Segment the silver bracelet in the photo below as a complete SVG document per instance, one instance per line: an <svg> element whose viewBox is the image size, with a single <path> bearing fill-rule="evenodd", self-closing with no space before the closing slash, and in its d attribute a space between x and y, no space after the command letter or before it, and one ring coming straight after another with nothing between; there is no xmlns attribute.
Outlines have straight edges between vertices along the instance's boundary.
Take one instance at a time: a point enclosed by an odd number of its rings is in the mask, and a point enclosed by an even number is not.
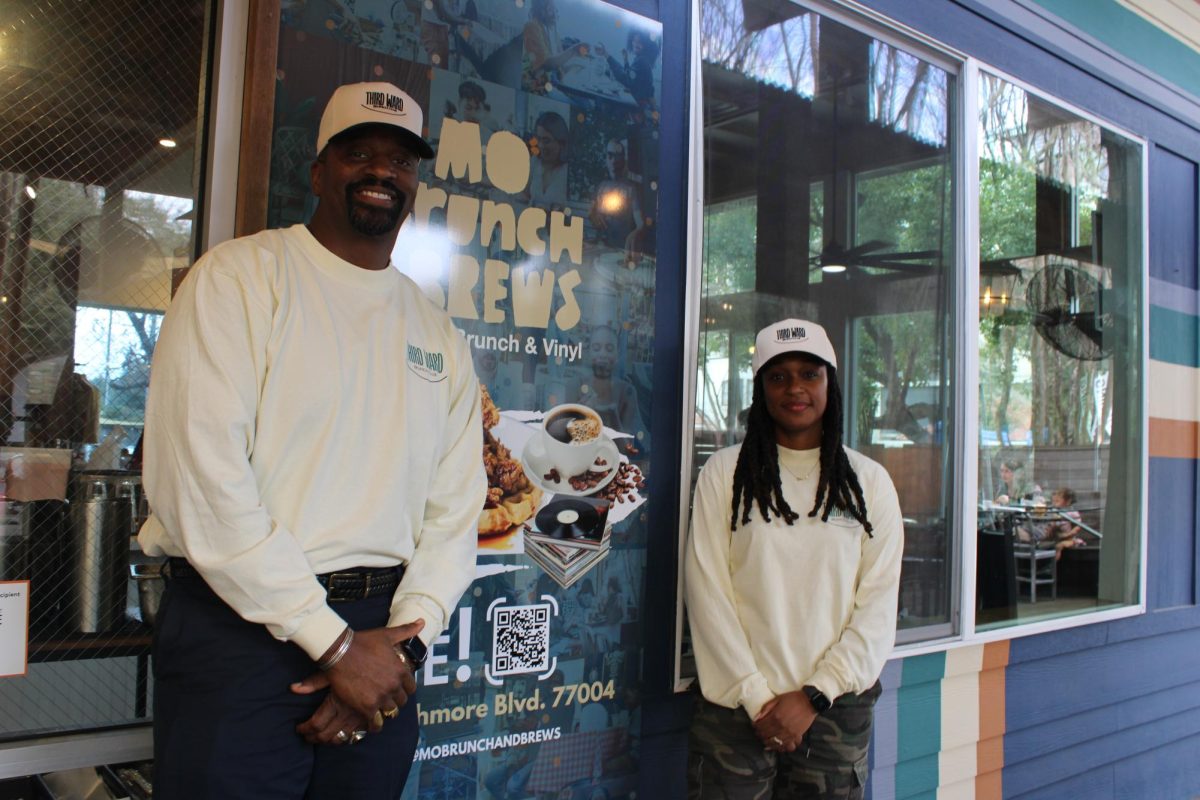
<svg viewBox="0 0 1200 800"><path fill-rule="evenodd" d="M317 666L322 671L327 671L333 668L346 654L349 650L354 636L354 631L348 626L343 633L339 644L332 654L327 658L318 662Z"/></svg>

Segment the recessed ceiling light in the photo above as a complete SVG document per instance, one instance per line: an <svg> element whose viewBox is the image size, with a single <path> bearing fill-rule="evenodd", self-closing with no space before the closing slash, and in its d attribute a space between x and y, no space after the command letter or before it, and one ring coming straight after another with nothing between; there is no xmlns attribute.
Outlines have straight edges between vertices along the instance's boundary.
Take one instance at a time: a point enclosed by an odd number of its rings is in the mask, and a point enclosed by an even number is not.
<svg viewBox="0 0 1200 800"><path fill-rule="evenodd" d="M845 265L836 264L829 264L821 266L822 272L833 274L842 273L848 269Z"/></svg>
<svg viewBox="0 0 1200 800"><path fill-rule="evenodd" d="M164 136L158 140L158 144L163 147L168 149L173 148L177 146L177 142L173 138Z"/></svg>

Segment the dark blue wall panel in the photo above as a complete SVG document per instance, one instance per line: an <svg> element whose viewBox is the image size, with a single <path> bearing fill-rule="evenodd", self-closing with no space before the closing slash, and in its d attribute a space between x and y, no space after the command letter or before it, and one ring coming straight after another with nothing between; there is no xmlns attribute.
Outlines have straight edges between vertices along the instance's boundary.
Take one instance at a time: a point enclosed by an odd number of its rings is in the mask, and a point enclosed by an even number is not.
<svg viewBox="0 0 1200 800"><path fill-rule="evenodd" d="M1149 199L1150 227L1153 233L1150 239L1150 276L1193 289L1197 287L1197 222L1198 218L1197 197L1197 164L1160 147L1153 147L1150 154L1150 177Z"/></svg>
<svg viewBox="0 0 1200 800"><path fill-rule="evenodd" d="M1168 635L1102 645L1031 662L1011 663L1006 673L1006 728L1011 734L1024 729L1034 729L1068 715L1080 713L1190 684L1200 680L1200 629L1191 629ZM1021 648L1026 640L1018 639L1011 644L1013 654ZM1029 695L1037 693L1038 702L1029 702ZM1047 745L1054 740L1047 737Z"/></svg>
<svg viewBox="0 0 1200 800"><path fill-rule="evenodd" d="M1195 751L1189 767L1178 766L1172 753L1176 742L1195 738L1200 731L1200 630L1193 628L1173 633L1122 642L1104 643L1041 659L1009 665L1006 675L1006 732L1004 750L1004 796L1047 798L1189 798L1200 792L1200 751ZM1160 768L1167 783L1179 791L1161 792L1152 772ZM1012 642L1013 657L1029 654L1016 652L1027 648L1021 638ZM1062 638L1061 632L1036 639Z"/></svg>
<svg viewBox="0 0 1200 800"><path fill-rule="evenodd" d="M1150 462L1148 508L1149 513L1148 536L1148 598L1151 610L1195 604L1196 514L1197 461L1190 459L1151 458Z"/></svg>
<svg viewBox="0 0 1200 800"><path fill-rule="evenodd" d="M1159 749L1120 761L1114 765L1114 785L1111 793L1103 795L1079 795L1085 797L1141 798L1194 798L1200 795L1200 785L1197 781L1197 766L1200 761L1200 735L1194 735L1175 741L1167 742ZM1152 787L1153 794L1147 794L1147 787Z"/></svg>
<svg viewBox="0 0 1200 800"><path fill-rule="evenodd" d="M1097 800L1101 798L1114 798L1114 770L1111 764L1074 776L1070 779L1048 784L1043 781L1035 788L1020 795L1021 800L1065 800L1069 798L1080 800ZM1009 792L1010 784L1009 776L1020 771L1015 768L1005 770L1004 797L1011 798L1018 796Z"/></svg>

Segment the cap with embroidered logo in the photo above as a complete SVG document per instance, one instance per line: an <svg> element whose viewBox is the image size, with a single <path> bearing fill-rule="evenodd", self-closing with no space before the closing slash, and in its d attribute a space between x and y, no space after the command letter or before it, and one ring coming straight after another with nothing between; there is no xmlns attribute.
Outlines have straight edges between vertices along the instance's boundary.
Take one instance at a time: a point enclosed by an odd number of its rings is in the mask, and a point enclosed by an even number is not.
<svg viewBox="0 0 1200 800"><path fill-rule="evenodd" d="M321 153L332 138L353 128L369 124L380 124L392 126L403 132L405 139L421 158L432 158L434 154L432 147L422 136L423 112L420 105L408 94L389 82L366 82L342 85L335 90L326 106L321 119L317 143L317 152Z"/></svg>
<svg viewBox="0 0 1200 800"><path fill-rule="evenodd" d="M812 355L826 362L836 369L837 363L835 351L824 328L815 322L797 319L784 319L763 329L757 334L752 361L753 370L756 375L763 366L776 356L787 353L800 353Z"/></svg>

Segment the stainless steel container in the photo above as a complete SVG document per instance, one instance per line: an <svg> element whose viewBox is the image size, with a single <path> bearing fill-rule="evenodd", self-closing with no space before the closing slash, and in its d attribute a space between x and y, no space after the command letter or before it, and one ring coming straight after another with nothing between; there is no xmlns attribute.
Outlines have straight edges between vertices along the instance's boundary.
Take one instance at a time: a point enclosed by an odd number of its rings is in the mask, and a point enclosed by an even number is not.
<svg viewBox="0 0 1200 800"><path fill-rule="evenodd" d="M88 633L106 632L123 624L128 590L129 543L134 509L133 499L128 493L120 494L120 482L113 488L111 479L82 474L70 509L71 529L70 556L72 560L70 591L67 606L67 619L77 631Z"/></svg>
<svg viewBox="0 0 1200 800"><path fill-rule="evenodd" d="M165 585L165 580L163 576L164 561L156 561L130 564L130 575L136 581L139 614L142 622L153 627L156 623L158 611Z"/></svg>

